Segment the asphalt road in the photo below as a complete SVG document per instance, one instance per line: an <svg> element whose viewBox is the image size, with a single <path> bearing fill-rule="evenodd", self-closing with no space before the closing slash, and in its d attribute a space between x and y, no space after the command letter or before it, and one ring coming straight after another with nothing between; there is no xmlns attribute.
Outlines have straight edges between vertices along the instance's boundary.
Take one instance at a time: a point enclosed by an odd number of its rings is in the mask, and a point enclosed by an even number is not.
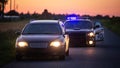
<svg viewBox="0 0 120 68"><path fill-rule="evenodd" d="M97 43L96 47L88 47L70 48L70 56L65 58L67 59L63 61L61 61L53 59L52 60L46 59L48 60L44 59L44 60L39 59L31 60L17 61L15 60L12 62L3 67L4 68L120 68L120 37L119 37L110 31L106 29L105 30L105 41L103 42L97 42Z"/></svg>

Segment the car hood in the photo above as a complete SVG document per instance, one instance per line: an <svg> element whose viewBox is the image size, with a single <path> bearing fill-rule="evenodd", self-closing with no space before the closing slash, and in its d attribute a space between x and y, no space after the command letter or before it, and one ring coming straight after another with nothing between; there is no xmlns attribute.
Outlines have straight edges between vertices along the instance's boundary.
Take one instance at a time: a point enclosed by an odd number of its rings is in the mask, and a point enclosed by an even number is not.
<svg viewBox="0 0 120 68"><path fill-rule="evenodd" d="M22 35L16 40L21 41L33 42L36 41L34 42L41 41L52 41L60 38L64 36L61 35Z"/></svg>

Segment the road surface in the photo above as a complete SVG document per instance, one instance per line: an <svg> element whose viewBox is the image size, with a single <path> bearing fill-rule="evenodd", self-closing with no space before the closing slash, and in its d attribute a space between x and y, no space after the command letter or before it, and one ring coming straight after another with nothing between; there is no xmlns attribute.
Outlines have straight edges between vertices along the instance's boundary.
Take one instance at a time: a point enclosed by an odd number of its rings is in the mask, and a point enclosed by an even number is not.
<svg viewBox="0 0 120 68"><path fill-rule="evenodd" d="M96 47L88 47L70 48L70 56L65 58L67 59L63 61L56 60L52 59L54 60L40 60L42 59L28 60L20 61L12 60L14 61L10 63L3 67L4 68L120 68L120 37L119 37L107 29L105 27L105 41L103 42L97 42L97 43Z"/></svg>

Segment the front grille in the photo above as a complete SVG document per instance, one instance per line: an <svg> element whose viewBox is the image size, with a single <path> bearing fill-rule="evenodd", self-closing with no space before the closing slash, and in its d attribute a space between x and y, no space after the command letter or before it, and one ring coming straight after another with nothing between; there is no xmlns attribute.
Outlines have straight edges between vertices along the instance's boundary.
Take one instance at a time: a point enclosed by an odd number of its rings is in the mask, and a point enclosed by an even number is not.
<svg viewBox="0 0 120 68"><path fill-rule="evenodd" d="M47 48L48 46L48 42L32 42L34 43L30 43L30 48Z"/></svg>
<svg viewBox="0 0 120 68"><path fill-rule="evenodd" d="M70 37L70 42L73 43L82 44L86 44L86 33L72 33L68 36Z"/></svg>

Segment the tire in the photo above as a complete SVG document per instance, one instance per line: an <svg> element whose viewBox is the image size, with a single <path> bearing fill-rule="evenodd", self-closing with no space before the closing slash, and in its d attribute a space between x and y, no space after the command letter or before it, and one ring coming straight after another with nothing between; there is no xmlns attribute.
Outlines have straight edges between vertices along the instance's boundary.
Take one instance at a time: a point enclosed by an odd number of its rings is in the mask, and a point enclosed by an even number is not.
<svg viewBox="0 0 120 68"><path fill-rule="evenodd" d="M65 60L65 55L62 55L60 56L59 57L60 60Z"/></svg>

